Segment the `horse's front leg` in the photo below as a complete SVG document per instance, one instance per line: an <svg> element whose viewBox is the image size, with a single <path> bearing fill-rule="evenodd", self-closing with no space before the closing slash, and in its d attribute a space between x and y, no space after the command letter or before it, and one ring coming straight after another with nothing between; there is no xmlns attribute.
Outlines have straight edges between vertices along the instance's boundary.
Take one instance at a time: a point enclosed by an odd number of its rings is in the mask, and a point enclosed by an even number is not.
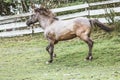
<svg viewBox="0 0 120 80"><path fill-rule="evenodd" d="M54 44L50 43L47 47L46 49L50 55L50 60L46 63L49 64L47 63L52 63L53 59L54 46Z"/></svg>
<svg viewBox="0 0 120 80"><path fill-rule="evenodd" d="M50 54L50 51L49 53L50 49L50 44L46 47L46 51ZM53 57L56 57L56 54L53 53Z"/></svg>

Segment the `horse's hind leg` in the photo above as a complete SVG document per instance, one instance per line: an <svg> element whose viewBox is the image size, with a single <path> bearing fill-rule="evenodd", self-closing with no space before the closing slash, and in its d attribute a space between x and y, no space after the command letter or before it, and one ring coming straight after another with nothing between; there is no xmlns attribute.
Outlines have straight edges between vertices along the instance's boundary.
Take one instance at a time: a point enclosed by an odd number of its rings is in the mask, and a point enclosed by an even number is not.
<svg viewBox="0 0 120 80"><path fill-rule="evenodd" d="M87 55L86 60L92 60L93 56L92 58L92 54L93 42L89 37L87 41L85 41L88 45L89 49L88 56Z"/></svg>
<svg viewBox="0 0 120 80"><path fill-rule="evenodd" d="M81 39L88 44L89 49L88 56L87 55L86 60L92 60L93 56L92 58L92 54L93 42L90 38L88 34L82 33L79 35L77 36L81 38L79 39Z"/></svg>

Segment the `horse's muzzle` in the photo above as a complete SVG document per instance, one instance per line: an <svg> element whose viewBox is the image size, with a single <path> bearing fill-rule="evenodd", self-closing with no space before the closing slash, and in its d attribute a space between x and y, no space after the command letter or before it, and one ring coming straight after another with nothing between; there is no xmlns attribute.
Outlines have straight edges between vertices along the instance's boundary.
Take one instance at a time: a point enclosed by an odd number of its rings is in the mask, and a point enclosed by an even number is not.
<svg viewBox="0 0 120 80"><path fill-rule="evenodd" d="M28 20L26 23L27 26L30 26L31 24L30 20L29 22Z"/></svg>

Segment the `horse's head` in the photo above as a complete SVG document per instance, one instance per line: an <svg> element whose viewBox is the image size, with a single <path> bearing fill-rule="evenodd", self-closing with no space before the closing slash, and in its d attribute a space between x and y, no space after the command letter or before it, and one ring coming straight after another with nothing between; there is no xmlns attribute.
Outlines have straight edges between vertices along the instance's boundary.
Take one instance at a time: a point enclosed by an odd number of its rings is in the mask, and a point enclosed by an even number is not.
<svg viewBox="0 0 120 80"><path fill-rule="evenodd" d="M50 11L50 10L43 7L38 8L34 9L34 13L35 14L31 15L31 18L27 20L26 24L29 26L32 24L33 24L39 21L40 22L44 16L44 19L46 17L51 18L55 18L55 14Z"/></svg>
<svg viewBox="0 0 120 80"><path fill-rule="evenodd" d="M28 19L26 23L28 25L26 26L30 26L30 25L35 23L38 22L38 18L37 15L33 14L34 15L31 15L30 19Z"/></svg>

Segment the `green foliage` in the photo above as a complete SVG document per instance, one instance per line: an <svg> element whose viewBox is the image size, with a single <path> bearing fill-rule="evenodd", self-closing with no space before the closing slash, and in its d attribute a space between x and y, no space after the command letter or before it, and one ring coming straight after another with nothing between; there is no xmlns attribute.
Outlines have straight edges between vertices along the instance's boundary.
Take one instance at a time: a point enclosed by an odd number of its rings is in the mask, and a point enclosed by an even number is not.
<svg viewBox="0 0 120 80"><path fill-rule="evenodd" d="M105 9L106 13L105 15L107 15L105 17L109 24L114 24L115 22L115 18L116 14L114 10L110 9L108 13L108 11L109 10Z"/></svg>
<svg viewBox="0 0 120 80"><path fill-rule="evenodd" d="M120 36L120 20L115 20L115 23L113 25L114 31L113 35L114 34L115 36L118 35Z"/></svg>
<svg viewBox="0 0 120 80"><path fill-rule="evenodd" d="M11 3L14 1L12 0L4 0L4 2Z"/></svg>

